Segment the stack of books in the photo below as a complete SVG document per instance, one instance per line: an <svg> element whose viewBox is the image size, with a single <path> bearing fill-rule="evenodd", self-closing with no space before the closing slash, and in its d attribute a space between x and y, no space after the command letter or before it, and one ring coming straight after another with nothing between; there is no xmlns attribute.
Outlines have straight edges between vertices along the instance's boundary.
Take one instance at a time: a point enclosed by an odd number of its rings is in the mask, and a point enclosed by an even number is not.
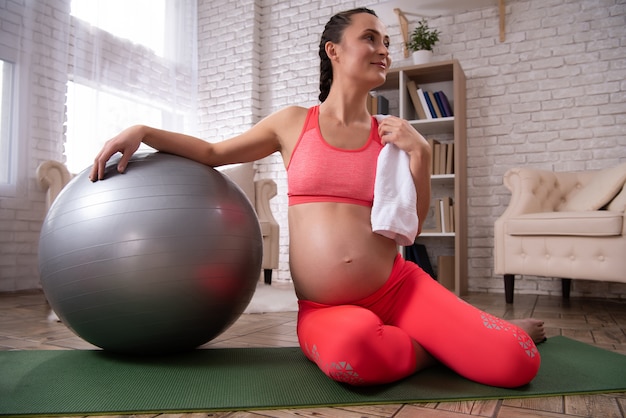
<svg viewBox="0 0 626 418"><path fill-rule="evenodd" d="M382 95L378 94L374 95L370 93L368 97L367 108L371 115L375 115L380 114L385 115L389 114L389 102L387 98Z"/></svg>
<svg viewBox="0 0 626 418"><path fill-rule="evenodd" d="M435 175L454 174L454 142L440 142L434 139L428 139L432 151L431 174Z"/></svg>
<svg viewBox="0 0 626 418"><path fill-rule="evenodd" d="M453 113L452 108L447 97L443 91L437 91L433 92L424 90L418 87L414 81L409 80L407 86L412 101L418 117L418 119L434 119L454 116Z"/></svg>

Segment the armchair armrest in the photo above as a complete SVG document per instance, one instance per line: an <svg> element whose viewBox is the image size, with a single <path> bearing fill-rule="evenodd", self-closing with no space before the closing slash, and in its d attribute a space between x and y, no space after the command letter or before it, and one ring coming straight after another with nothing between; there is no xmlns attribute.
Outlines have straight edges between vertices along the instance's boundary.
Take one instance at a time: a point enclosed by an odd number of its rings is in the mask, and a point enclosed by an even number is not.
<svg viewBox="0 0 626 418"><path fill-rule="evenodd" d="M261 179L254 182L255 188L255 205L259 219L260 220L267 220L276 222L271 211L269 203L270 199L277 195L277 185L272 179Z"/></svg>
<svg viewBox="0 0 626 418"><path fill-rule="evenodd" d="M39 185L40 189L46 193L46 208L49 209L51 205L65 185L71 180L72 176L66 166L58 161L49 160L41 163L38 167L36 172L38 185Z"/></svg>
<svg viewBox="0 0 626 418"><path fill-rule="evenodd" d="M263 269L266 270L278 268L279 256L279 226L272 213L269 202L277 193L277 185L272 179L261 179L254 182L255 192L255 204L262 234L264 251L262 265Z"/></svg>

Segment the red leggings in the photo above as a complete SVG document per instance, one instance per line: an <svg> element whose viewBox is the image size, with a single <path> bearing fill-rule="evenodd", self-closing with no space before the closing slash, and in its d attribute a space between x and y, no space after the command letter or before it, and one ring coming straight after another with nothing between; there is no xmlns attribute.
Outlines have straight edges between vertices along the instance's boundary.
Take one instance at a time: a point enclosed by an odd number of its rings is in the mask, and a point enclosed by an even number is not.
<svg viewBox="0 0 626 418"><path fill-rule="evenodd" d="M357 385L381 384L399 380L416 372L417 362L414 340L440 362L464 377L483 384L504 387L518 387L531 381L539 369L540 357L535 345L526 332L516 326L473 307L442 286L414 263L405 261L398 254L390 277L384 286L372 295L350 305L325 305L303 300L299 301L298 325L297 330L300 346L307 357L318 365L322 371L334 380Z"/></svg>

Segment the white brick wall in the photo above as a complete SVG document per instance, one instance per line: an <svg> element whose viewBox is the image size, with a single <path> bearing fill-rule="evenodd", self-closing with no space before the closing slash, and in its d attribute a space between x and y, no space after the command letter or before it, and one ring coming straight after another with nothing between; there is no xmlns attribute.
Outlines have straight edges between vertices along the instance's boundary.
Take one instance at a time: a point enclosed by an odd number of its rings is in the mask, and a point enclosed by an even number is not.
<svg viewBox="0 0 626 418"><path fill-rule="evenodd" d="M598 169L626 161L626 93L626 6L622 0L507 0L505 42L498 42L498 7L430 19L430 24L443 32L435 51L437 59L458 58L467 75L468 137L468 174L469 290L502 292L502 279L493 275L493 223L509 203L509 194L502 184L503 172L516 165L529 165L555 170ZM199 40L199 99L201 136L209 140L220 140L240 133L266 115L286 105L310 106L317 103L318 69L317 47L323 26L333 12L376 2L281 0L216 2L200 0L198 6ZM32 94L30 132L24 137L28 159L18 198L0 198L0 291L37 287L36 248L43 211L43 197L34 184L34 171L39 161L62 156L61 132L54 131L62 119L57 106L39 105L38 94ZM259 176L276 179L280 193L271 203L281 227L281 264L277 279L289 280L288 259L286 175L279 156L271 156L258 163ZM19 21L26 0L7 0L0 2L0 44L15 45ZM626 297L626 285L573 281L573 295ZM560 294L560 283L552 279L528 277L517 281L517 292ZM32 71L36 80L50 90L56 84L45 67L52 66L48 46L36 45L42 56L33 59ZM48 6L37 6L32 13L41 14L42 39L57 35L51 27L60 14ZM392 38L392 55L396 66L411 64L401 57L401 40L396 22L386 22ZM62 11L69 0L52 3Z"/></svg>
<svg viewBox="0 0 626 418"><path fill-rule="evenodd" d="M258 7L253 0L238 0L231 2L199 2L198 9L199 44L198 59L199 72L200 130L204 138L212 141L224 139L242 132L260 119L261 113L258 73L260 50Z"/></svg>

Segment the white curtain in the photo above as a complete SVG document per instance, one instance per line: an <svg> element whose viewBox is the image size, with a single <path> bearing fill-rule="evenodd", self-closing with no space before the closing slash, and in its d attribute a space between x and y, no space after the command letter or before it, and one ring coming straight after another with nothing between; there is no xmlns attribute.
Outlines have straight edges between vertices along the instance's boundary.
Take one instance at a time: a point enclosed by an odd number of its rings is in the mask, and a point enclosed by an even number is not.
<svg viewBox="0 0 626 418"><path fill-rule="evenodd" d="M123 129L134 124L143 124L194 134L197 96L197 57L196 0L71 0L71 32L68 56L67 123L65 153L70 171L77 172L92 164L95 154L105 141Z"/></svg>
<svg viewBox="0 0 626 418"><path fill-rule="evenodd" d="M23 0L20 10L8 20L20 23L5 28L17 28L13 33L2 31L2 43L18 53L18 70L23 82L19 83L16 101L23 104L21 114L28 116L17 122L21 125L19 136L33 142L35 149L50 149L66 162L71 172L76 173L91 165L96 154L105 141L121 130L133 124L146 124L167 129L196 134L197 70L197 0Z"/></svg>

